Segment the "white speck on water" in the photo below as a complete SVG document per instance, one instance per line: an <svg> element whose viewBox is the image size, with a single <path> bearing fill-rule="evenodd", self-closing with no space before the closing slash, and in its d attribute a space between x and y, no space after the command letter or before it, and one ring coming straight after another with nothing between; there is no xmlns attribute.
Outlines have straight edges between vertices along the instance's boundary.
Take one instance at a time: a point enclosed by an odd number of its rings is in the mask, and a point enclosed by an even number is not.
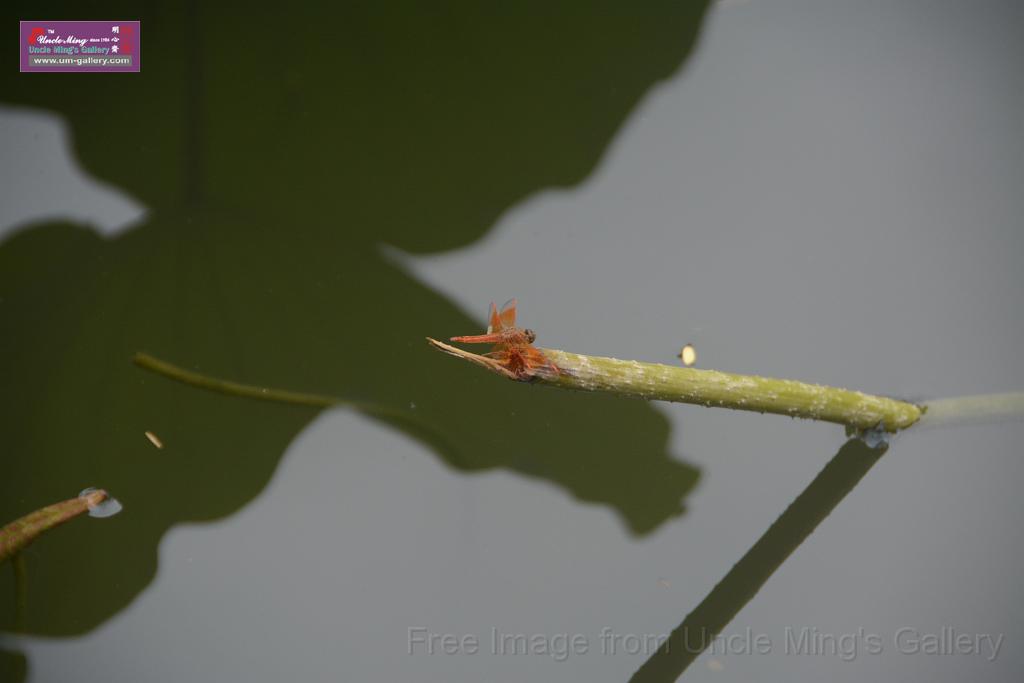
<svg viewBox="0 0 1024 683"><path fill-rule="evenodd" d="M679 356L684 366L689 367L693 366L696 362L697 356L695 347L691 344L686 344L681 350Z"/></svg>

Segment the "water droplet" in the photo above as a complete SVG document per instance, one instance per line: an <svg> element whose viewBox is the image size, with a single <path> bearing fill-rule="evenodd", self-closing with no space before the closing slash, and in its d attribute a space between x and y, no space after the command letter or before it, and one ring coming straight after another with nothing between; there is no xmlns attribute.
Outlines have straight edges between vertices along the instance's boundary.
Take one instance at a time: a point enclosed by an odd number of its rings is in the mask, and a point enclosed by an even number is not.
<svg viewBox="0 0 1024 683"><path fill-rule="evenodd" d="M860 431L857 435L869 448L875 449L884 444L888 444L890 435L883 427L879 426L874 428Z"/></svg>
<svg viewBox="0 0 1024 683"><path fill-rule="evenodd" d="M80 498L90 498L93 493L103 493L103 498L101 501L89 504L89 516L99 518L109 517L115 515L121 511L123 507L119 501L100 489L94 487L90 487L83 490L79 495Z"/></svg>

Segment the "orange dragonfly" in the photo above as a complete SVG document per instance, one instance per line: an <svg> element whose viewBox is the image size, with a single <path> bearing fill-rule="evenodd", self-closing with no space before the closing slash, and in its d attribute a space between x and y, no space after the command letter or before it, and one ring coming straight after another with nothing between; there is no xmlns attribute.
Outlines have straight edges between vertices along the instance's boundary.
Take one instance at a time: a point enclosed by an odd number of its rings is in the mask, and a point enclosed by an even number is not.
<svg viewBox="0 0 1024 683"><path fill-rule="evenodd" d="M542 352L532 345L536 338L534 330L515 327L517 301L513 298L506 303L499 312L492 301L489 312L489 323L486 334L450 337L451 341L465 343L490 343L495 345L491 351L483 355L493 360L518 379L529 379L535 376L537 370L552 372L557 375L560 370Z"/></svg>

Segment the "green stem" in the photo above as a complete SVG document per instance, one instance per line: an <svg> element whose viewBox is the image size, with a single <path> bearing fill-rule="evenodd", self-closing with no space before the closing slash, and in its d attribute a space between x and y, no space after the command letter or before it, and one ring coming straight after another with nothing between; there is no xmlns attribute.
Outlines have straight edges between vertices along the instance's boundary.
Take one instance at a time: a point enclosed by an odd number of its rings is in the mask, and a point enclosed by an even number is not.
<svg viewBox="0 0 1024 683"><path fill-rule="evenodd" d="M921 422L921 426L948 426L966 424L976 424L1024 418L1024 392L969 396L930 400L924 405L927 411Z"/></svg>
<svg viewBox="0 0 1024 683"><path fill-rule="evenodd" d="M27 621L28 597L28 584L27 563L23 553L18 553L12 557L12 562L14 571L15 593L15 616L14 620L15 630L21 632L26 631Z"/></svg>
<svg viewBox="0 0 1024 683"><path fill-rule="evenodd" d="M133 362L138 366L186 384L224 394L255 399L322 408L349 405L355 406L356 402L350 401L333 396L290 391L244 384L228 380L211 377L179 367L140 351L133 356Z"/></svg>
<svg viewBox="0 0 1024 683"><path fill-rule="evenodd" d="M95 490L86 494L42 508L8 524L0 529L0 563L13 557L35 540L43 533L80 515L107 499L107 492L100 490Z"/></svg>
<svg viewBox="0 0 1024 683"><path fill-rule="evenodd" d="M397 427L409 434L420 438L441 452L457 453L453 444L433 427L407 411L376 403L346 399L329 395L307 393L250 385L205 375L179 367L139 351L131 359L138 366L184 384L231 396L318 408L348 407Z"/></svg>
<svg viewBox="0 0 1024 683"><path fill-rule="evenodd" d="M838 505L888 449L885 444L873 449L858 439L850 439L810 484L682 622L630 679L630 683L668 683L677 680L686 668L707 648L732 620L752 599L782 564Z"/></svg>
<svg viewBox="0 0 1024 683"><path fill-rule="evenodd" d="M559 370L557 374L542 366L525 375L511 378L577 390L610 393L617 395L783 415L837 423L856 431L880 428L892 432L907 428L919 420L923 412L921 407L904 401L843 389L788 380L584 355L549 349L540 349ZM444 352L478 364L504 376L511 374L490 359L428 338L433 346Z"/></svg>

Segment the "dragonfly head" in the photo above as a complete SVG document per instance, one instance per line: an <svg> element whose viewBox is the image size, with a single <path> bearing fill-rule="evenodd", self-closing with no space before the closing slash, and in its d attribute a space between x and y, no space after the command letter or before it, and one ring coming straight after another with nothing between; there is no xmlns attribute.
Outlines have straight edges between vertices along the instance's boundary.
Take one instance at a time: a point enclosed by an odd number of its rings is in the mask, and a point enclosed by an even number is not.
<svg viewBox="0 0 1024 683"><path fill-rule="evenodd" d="M536 334L533 330L529 329L525 329L524 334L528 342L532 344L536 338Z"/></svg>

